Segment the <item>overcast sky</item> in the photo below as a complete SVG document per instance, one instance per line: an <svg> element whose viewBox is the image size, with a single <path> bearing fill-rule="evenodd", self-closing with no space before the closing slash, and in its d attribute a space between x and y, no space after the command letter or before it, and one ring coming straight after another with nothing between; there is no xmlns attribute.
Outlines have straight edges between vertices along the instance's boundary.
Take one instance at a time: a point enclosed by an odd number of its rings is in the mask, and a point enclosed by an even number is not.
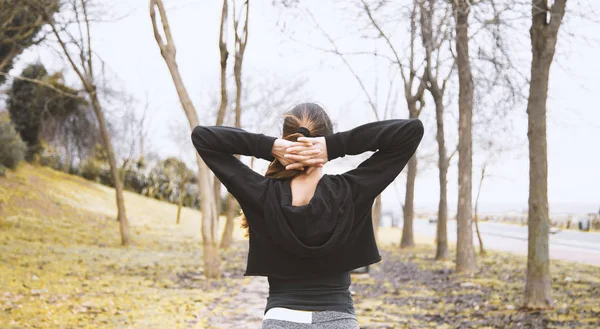
<svg viewBox="0 0 600 329"><path fill-rule="evenodd" d="M600 45L597 38L600 33L600 26L574 17L567 17L567 28L577 36L561 33L559 43L559 51L551 73L548 108L549 192L551 212L597 212L600 205L600 109L597 96L600 89ZM250 15L250 35L244 63L244 78L258 83L290 84L297 80L305 81L297 99L319 102L324 106L341 131L375 119L358 84L339 58L313 48L327 48L328 44L306 13L284 10L269 0L253 0ZM95 50L105 62L107 71L118 80L117 86L149 106L151 121L151 148L163 156L180 154L181 146L174 142L173 129L188 129L169 73L156 45L148 12L148 1L136 0L111 1L116 13L127 13L126 17L114 22L95 25L92 31ZM184 80L204 124L210 124L216 110L214 103L219 83L218 31L222 1L165 0L177 50L177 60ZM508 113L511 119L510 134L498 135L499 140L509 139L518 145L495 161L489 169L491 175L483 186L481 200L482 210L526 210L528 191L528 169L525 102ZM313 1L302 1L324 30L335 38L345 51L384 51L381 42L363 38L355 32L363 25L348 2ZM398 72L370 56L353 56L350 63L373 90L376 82L383 86ZM418 177L415 200L417 208L435 209L438 198L437 168L434 162L427 164ZM54 70L64 68L57 54L38 47L24 53L12 73L17 75L25 63L38 60ZM427 129L420 152L426 157L436 152L434 115L431 107L426 107L422 116ZM384 209L396 208L398 199L404 199L404 180L401 176L396 185L385 192ZM455 208L457 168L455 162L449 172L449 203L451 209ZM526 29L519 32L522 38L515 37L515 44L526 59L530 51ZM408 114L403 96L400 92L393 114L393 118L406 118ZM406 49L405 28L397 24L394 36L399 48ZM449 142L456 142L456 116L448 115ZM479 167L485 156L476 154L474 161L474 196L477 190ZM332 163L329 172L339 172L358 161ZM589 1L589 9L600 11L599 1ZM256 118L242 117L242 122L247 128ZM274 113L279 113L295 104L286 104L285 108L272 109ZM522 73L528 77L530 68L523 66ZM230 53L232 49L233 38L229 38ZM230 56L229 69L234 66Z"/></svg>

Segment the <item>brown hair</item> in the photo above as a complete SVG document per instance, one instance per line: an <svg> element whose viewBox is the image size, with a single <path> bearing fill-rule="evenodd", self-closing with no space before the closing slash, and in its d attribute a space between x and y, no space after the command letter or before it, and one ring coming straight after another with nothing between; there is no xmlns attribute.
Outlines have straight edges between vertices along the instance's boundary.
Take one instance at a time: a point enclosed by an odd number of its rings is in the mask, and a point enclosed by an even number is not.
<svg viewBox="0 0 600 329"><path fill-rule="evenodd" d="M282 134L283 139L296 142L299 137L305 136L299 131L305 127L311 137L319 137L329 135L333 133L333 128L329 117L322 107L314 103L302 103L294 107L284 115ZM276 158L269 166L264 177L276 179L286 179L293 178L301 172L297 170L286 170L284 166ZM246 230L245 236L249 237L248 224L245 216L242 212L241 219L241 227Z"/></svg>

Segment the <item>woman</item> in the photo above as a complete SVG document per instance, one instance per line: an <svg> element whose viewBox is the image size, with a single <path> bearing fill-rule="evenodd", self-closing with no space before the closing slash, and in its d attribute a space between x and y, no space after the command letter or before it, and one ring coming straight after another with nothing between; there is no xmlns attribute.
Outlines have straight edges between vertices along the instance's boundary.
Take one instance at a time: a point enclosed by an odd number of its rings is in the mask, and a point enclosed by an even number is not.
<svg viewBox="0 0 600 329"><path fill-rule="evenodd" d="M249 250L245 276L267 276L270 288L262 328L359 328L354 312L353 302L349 291L351 270L381 261L371 223L371 210L374 200L398 175L414 153L423 135L423 126L419 120L393 120L370 123L345 132L333 133L331 121L323 109L316 103L299 104L284 116L282 139L228 127L196 127L192 134L192 141L202 159L238 201L244 213L243 225L249 230ZM355 169L340 175L323 175L322 168L325 162L348 155L356 155L369 151L378 151ZM258 174L237 159L234 154L252 156L272 161L264 177Z"/></svg>

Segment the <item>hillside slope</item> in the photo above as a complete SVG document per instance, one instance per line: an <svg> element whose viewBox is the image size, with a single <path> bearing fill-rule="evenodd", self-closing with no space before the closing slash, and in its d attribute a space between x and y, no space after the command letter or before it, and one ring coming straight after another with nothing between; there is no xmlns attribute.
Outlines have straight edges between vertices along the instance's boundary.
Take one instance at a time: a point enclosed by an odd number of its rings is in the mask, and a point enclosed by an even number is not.
<svg viewBox="0 0 600 329"><path fill-rule="evenodd" d="M186 328L186 321L193 321L196 313L216 295L225 290L227 282L213 283L203 279L201 272L200 212L187 208L182 211L181 224L175 225L176 209L174 205L127 192L125 196L133 243L130 247L121 247L113 189L47 168L23 165L15 172L9 172L7 177L0 178L0 283L0 328L73 328L125 327L150 328L159 324L165 328Z"/></svg>

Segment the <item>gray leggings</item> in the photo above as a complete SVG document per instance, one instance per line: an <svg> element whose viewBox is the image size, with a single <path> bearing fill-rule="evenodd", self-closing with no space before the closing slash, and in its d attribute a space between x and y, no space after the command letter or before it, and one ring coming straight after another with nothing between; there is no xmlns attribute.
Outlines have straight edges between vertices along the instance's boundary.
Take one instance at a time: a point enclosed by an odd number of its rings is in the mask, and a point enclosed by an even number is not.
<svg viewBox="0 0 600 329"><path fill-rule="evenodd" d="M262 329L359 329L358 322L354 315L347 313L331 311L312 312L312 324L302 323L298 323L289 321L269 319L263 320Z"/></svg>

